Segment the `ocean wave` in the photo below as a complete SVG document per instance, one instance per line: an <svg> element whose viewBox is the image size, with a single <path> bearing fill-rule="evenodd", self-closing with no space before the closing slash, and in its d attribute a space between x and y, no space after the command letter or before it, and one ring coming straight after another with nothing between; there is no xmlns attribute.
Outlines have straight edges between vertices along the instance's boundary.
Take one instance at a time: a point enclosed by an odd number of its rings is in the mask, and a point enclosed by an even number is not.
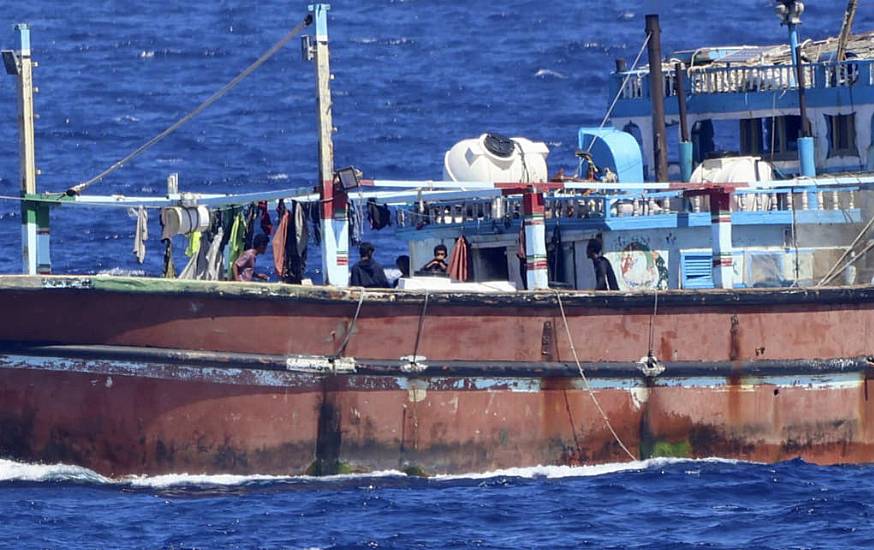
<svg viewBox="0 0 874 550"><path fill-rule="evenodd" d="M192 474L186 473L155 475L136 475L110 478L83 467L64 464L32 464L0 459L0 482L65 482L120 486L141 489L145 488L162 489L189 487L201 488L220 487L226 488L279 483L332 483L383 478L420 479L397 470L389 470L318 477L305 475L292 476L259 474L245 475L223 474ZM660 468L678 464L689 464L714 463L737 464L743 461L717 458L691 459L669 458L655 458L641 461L595 465L567 466L539 466L502 469L480 473L435 475L426 479L437 482L513 478L528 479L543 478L554 479L598 476ZM696 472L690 469L690 475Z"/></svg>
<svg viewBox="0 0 874 550"><path fill-rule="evenodd" d="M552 70L548 69L539 69L534 76L538 78L546 78L567 79L567 76L557 71Z"/></svg>

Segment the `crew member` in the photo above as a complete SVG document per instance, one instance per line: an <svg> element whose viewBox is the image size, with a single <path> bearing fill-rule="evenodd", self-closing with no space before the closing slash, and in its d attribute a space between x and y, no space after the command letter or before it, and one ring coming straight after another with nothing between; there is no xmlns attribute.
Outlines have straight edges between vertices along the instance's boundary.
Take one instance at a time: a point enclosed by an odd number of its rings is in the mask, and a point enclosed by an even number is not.
<svg viewBox="0 0 874 550"><path fill-rule="evenodd" d="M596 237L589 240L587 247L587 257L592 259L596 281L595 290L619 290L619 288L612 266L607 258L602 255L603 245L601 239Z"/></svg>
<svg viewBox="0 0 874 550"><path fill-rule="evenodd" d="M362 242L359 246L360 259L357 263L353 265L350 271L350 285L369 288L391 288L383 269L381 265L373 259L374 247L370 242Z"/></svg>
<svg viewBox="0 0 874 550"><path fill-rule="evenodd" d="M261 280L268 280L268 275L261 273L255 273L255 264L257 256L265 253L269 238L263 234L259 234L254 237L253 247L243 252L234 262L232 266L232 274L235 281L251 281L253 278Z"/></svg>

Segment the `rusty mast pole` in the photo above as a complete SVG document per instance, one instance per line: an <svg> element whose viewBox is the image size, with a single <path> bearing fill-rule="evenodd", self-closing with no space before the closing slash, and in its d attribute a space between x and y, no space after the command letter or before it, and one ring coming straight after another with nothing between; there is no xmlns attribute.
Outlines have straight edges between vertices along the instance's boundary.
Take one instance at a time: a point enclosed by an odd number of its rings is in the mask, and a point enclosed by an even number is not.
<svg viewBox="0 0 874 550"><path fill-rule="evenodd" d="M657 181L663 182L668 181L667 151L664 104L665 100L664 79L662 70L659 17L655 14L649 14L644 17L646 22L645 31L648 38L648 46L649 76L652 111L654 165Z"/></svg>

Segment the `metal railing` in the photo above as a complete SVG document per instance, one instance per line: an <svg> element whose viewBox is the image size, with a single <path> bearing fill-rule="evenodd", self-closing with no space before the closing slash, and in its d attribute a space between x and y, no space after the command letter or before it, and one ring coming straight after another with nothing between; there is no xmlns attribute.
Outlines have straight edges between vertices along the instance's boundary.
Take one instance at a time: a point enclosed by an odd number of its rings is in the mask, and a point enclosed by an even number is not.
<svg viewBox="0 0 874 550"><path fill-rule="evenodd" d="M656 216L709 212L709 200L707 196L684 197L682 191L610 194L568 195L556 194L545 197L545 219L577 220ZM473 199L458 201L417 204L396 210L398 227L422 227L430 225L458 225L470 223L504 224L508 227L523 216L521 199L517 197L501 197L493 199ZM812 187L783 188L770 189L736 189L732 195L731 208L733 212L782 212L794 210L807 211L852 210L857 206L859 188L853 187L827 189Z"/></svg>
<svg viewBox="0 0 874 550"><path fill-rule="evenodd" d="M691 94L766 92L781 91L797 87L796 76L791 65L774 65L695 68L689 71L687 90ZM805 89L814 89L837 88L861 84L874 87L874 60L851 60L840 63L811 63L801 65L804 76ZM649 74L645 71L633 71L622 88L621 99L640 99L649 98ZM676 96L676 75L674 70L666 70L664 74L666 96ZM614 86L620 86L628 73L618 73L613 75Z"/></svg>

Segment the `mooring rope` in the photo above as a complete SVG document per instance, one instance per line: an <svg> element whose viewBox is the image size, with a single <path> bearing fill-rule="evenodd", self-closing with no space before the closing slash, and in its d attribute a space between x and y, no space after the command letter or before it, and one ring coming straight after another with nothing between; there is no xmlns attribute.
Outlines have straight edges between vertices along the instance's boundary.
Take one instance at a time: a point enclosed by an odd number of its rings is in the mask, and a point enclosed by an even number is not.
<svg viewBox="0 0 874 550"><path fill-rule="evenodd" d="M335 358L341 356L345 351L355 327L366 295L366 292L363 287L360 291L360 297L355 312L341 344L334 355Z"/></svg>
<svg viewBox="0 0 874 550"><path fill-rule="evenodd" d="M275 55L289 42L293 39L307 26L312 23L312 15L307 15L304 19L270 48L266 51L255 61L220 89L183 117L129 154L92 178L73 186L65 194L72 195L79 194L84 190L122 167L127 163L164 139L220 99Z"/></svg>
<svg viewBox="0 0 874 550"><path fill-rule="evenodd" d="M560 293L556 290L555 292L570 347L580 375L584 383L586 389L603 420L616 442L632 461L638 460L628 449L612 426L606 413L601 406L586 376L579 359L575 347L561 299Z"/></svg>
<svg viewBox="0 0 874 550"><path fill-rule="evenodd" d="M647 46L651 36L651 33L647 33L646 37L633 63L631 68L627 73L620 86L607 111L598 128L599 130L603 128L610 117L613 111L624 90L626 85L637 65L643 53ZM592 140L586 150L589 154L596 140Z"/></svg>

